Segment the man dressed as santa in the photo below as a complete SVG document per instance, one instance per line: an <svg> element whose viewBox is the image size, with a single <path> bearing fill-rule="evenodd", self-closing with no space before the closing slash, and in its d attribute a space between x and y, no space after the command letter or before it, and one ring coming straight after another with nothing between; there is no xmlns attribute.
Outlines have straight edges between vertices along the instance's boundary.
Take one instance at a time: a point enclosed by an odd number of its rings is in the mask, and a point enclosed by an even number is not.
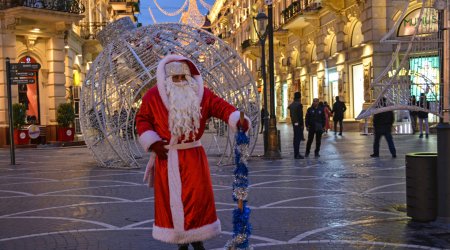
<svg viewBox="0 0 450 250"><path fill-rule="evenodd" d="M237 127L241 127L244 131L248 130L250 123L248 117L241 125L239 120L240 114L235 108L203 85L203 81L198 69L192 62L183 56L175 55L168 55L159 62L157 69L157 85L149 90L143 98L139 112L136 117L137 128L140 143L146 151L150 151L155 156L153 169L151 159L150 166L154 188L155 218L153 229L153 237L164 242L178 244L180 250L187 249L190 242L197 249L204 249L202 241L212 238L221 232L221 224L217 217L209 168L205 152L200 142L207 120L211 117L216 117L226 122L232 130L236 131Z"/></svg>

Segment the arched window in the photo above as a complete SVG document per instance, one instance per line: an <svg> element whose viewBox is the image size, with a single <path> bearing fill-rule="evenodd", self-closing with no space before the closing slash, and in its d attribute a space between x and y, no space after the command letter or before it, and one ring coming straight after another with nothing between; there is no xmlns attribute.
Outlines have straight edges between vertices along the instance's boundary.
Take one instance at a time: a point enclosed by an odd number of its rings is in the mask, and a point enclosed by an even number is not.
<svg viewBox="0 0 450 250"><path fill-rule="evenodd" d="M364 39L363 40L362 28L362 24L361 22L357 22L354 27L352 32L351 43L351 47L354 47L361 44L362 43Z"/></svg>
<svg viewBox="0 0 450 250"><path fill-rule="evenodd" d="M311 52L311 62L313 62L317 61L317 56L316 47L318 46L314 45L313 46Z"/></svg>
<svg viewBox="0 0 450 250"><path fill-rule="evenodd" d="M332 38L329 47L330 45L330 52L329 52L330 54L329 55L330 57L335 55L337 52L337 40L335 34Z"/></svg>

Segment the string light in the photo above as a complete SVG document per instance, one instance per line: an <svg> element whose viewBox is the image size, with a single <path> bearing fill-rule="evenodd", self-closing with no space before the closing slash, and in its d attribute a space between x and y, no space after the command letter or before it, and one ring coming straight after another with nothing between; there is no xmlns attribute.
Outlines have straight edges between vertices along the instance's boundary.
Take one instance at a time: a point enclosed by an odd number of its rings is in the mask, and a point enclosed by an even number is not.
<svg viewBox="0 0 450 250"><path fill-rule="evenodd" d="M203 15L200 12L198 8L196 0L189 0L189 6L187 11L182 13L181 21L182 23L190 25L196 27L202 27L204 23L205 19Z"/></svg>
<svg viewBox="0 0 450 250"><path fill-rule="evenodd" d="M174 16L181 15L179 22L190 25L196 27L203 27L205 21L205 17L200 12L197 4L197 0L185 0L181 8L173 12L169 12L165 10L158 4L157 0L152 0L160 12L167 16ZM201 5L208 10L209 10L213 7L204 1L206 0L199 0ZM154 23L156 23L156 20L150 8L149 9L150 15Z"/></svg>
<svg viewBox="0 0 450 250"><path fill-rule="evenodd" d="M158 3L157 0L153 0L153 1L158 9L165 15L168 16L175 16L180 14L186 7L188 3L188 0L185 0L185 1L182 7L174 12L168 12L161 7Z"/></svg>
<svg viewBox="0 0 450 250"><path fill-rule="evenodd" d="M150 7L148 9L151 17L153 21L154 25L155 24L157 23L153 13Z"/></svg>
<svg viewBox="0 0 450 250"><path fill-rule="evenodd" d="M207 3L203 0L200 0L201 5L205 8L209 10L213 7Z"/></svg>

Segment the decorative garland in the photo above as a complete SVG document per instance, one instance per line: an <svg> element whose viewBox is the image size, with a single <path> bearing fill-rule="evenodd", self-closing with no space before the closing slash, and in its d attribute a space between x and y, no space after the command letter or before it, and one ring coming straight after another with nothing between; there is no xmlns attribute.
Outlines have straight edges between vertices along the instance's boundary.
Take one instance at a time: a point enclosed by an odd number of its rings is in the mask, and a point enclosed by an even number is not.
<svg viewBox="0 0 450 250"><path fill-rule="evenodd" d="M153 22L155 25L157 23L153 13L150 7L148 9Z"/></svg>
<svg viewBox="0 0 450 250"><path fill-rule="evenodd" d="M175 16L180 14L186 7L188 3L188 0L185 0L181 8L173 12L168 12L161 7L158 3L157 0L153 0L153 1L156 6L164 15L169 16Z"/></svg>
<svg viewBox="0 0 450 250"><path fill-rule="evenodd" d="M248 178L247 159L249 155L248 145L250 140L242 129L240 129L236 135L235 160L236 167L234 171L235 178L233 184L233 200L239 203L239 207L233 210L233 238L227 242L225 249L230 250L250 250L254 248L249 245L249 240L247 239L251 236L252 227L249 220L251 209L246 206L248 195Z"/></svg>
<svg viewBox="0 0 450 250"><path fill-rule="evenodd" d="M209 10L213 7L207 3L203 0L200 0L201 5L208 10Z"/></svg>

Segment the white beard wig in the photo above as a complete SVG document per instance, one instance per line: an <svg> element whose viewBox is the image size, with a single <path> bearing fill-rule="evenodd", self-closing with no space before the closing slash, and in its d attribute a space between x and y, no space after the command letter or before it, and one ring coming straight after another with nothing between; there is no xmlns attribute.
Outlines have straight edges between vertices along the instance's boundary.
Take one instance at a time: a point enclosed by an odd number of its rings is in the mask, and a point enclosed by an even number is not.
<svg viewBox="0 0 450 250"><path fill-rule="evenodd" d="M173 82L171 77L166 78L165 82L167 97L168 95L169 113L169 130L171 131L171 135L180 138L184 134L184 138L183 142L188 140L191 132L197 133L200 126L200 120L201 116L200 109L200 101L197 94L198 86L195 80L186 74L186 81L177 82Z"/></svg>

